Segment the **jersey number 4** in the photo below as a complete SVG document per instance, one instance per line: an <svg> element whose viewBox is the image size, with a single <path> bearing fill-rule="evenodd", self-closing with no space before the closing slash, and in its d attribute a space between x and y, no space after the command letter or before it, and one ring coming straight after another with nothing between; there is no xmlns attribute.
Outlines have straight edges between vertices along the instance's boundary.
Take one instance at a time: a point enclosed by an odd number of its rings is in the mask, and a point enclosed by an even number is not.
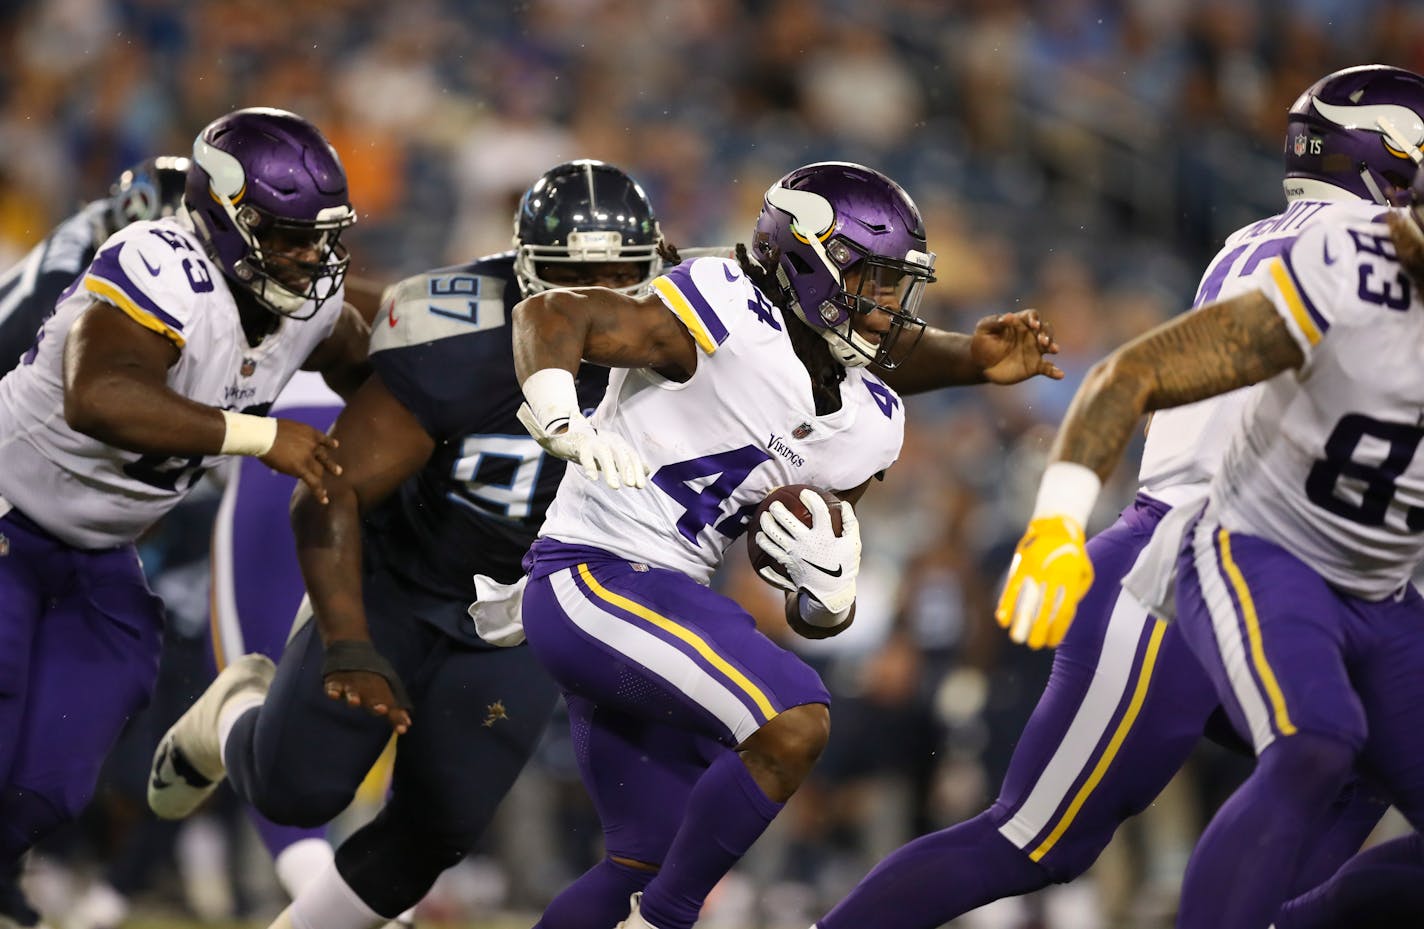
<svg viewBox="0 0 1424 929"><path fill-rule="evenodd" d="M1424 435L1424 430L1411 424L1381 421L1361 414L1348 414L1341 419L1325 443L1325 457L1316 461L1307 476L1306 493L1311 502L1329 512L1355 523L1368 526L1383 526L1396 492L1396 481L1408 467ZM1378 464L1364 463L1353 458L1357 449L1367 437L1374 446L1384 445L1385 454ZM1424 531L1424 508L1410 507L1405 518L1407 529L1412 532Z"/></svg>
<svg viewBox="0 0 1424 929"><path fill-rule="evenodd" d="M651 482L685 509L676 524L679 533L695 545L699 533L715 520L714 530L731 540L743 533L759 500L743 506L722 518L722 507L738 488L759 465L771 458L770 454L756 445L747 445L736 449L662 466L652 475Z"/></svg>

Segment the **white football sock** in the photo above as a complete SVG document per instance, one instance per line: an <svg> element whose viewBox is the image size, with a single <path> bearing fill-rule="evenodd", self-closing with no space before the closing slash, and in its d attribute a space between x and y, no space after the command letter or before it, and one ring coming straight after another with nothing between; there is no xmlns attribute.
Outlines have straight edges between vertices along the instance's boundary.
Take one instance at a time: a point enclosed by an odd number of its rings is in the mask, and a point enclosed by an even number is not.
<svg viewBox="0 0 1424 929"><path fill-rule="evenodd" d="M333 862L305 885L285 913L289 915L291 929L375 929L387 922L386 918L372 910L342 878Z"/></svg>
<svg viewBox="0 0 1424 929"><path fill-rule="evenodd" d="M334 862L334 850L324 838L306 838L293 843L279 853L273 861L279 882L291 900L295 900L301 891Z"/></svg>
<svg viewBox="0 0 1424 929"><path fill-rule="evenodd" d="M218 736L220 752L225 770L227 766L226 753L228 737L239 718L249 709L261 706L265 699L265 694L248 692L234 697L226 702L220 710L218 721Z"/></svg>

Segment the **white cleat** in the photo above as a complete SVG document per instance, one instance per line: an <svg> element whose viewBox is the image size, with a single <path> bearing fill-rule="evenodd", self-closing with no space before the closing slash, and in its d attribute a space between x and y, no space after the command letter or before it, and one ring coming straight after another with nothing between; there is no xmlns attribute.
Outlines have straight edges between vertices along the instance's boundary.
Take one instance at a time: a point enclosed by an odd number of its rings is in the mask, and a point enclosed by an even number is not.
<svg viewBox="0 0 1424 929"><path fill-rule="evenodd" d="M616 925L614 929L659 929L640 915L640 907L642 892L636 892L630 896L630 916Z"/></svg>
<svg viewBox="0 0 1424 929"><path fill-rule="evenodd" d="M225 775L218 734L219 720L224 706L235 697L245 694L265 695L275 673L275 665L262 654L249 654L239 658L222 671L208 688L166 733L156 749L152 764L147 794L149 807L162 819L180 819L188 816L214 791Z"/></svg>

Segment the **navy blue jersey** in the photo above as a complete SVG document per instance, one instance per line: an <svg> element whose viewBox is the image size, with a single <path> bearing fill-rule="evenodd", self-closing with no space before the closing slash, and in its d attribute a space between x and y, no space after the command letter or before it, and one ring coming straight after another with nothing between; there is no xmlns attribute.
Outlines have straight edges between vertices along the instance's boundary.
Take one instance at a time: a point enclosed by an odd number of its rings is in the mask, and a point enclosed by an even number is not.
<svg viewBox="0 0 1424 929"><path fill-rule="evenodd" d="M366 547L377 568L388 569L429 592L469 602L475 598L472 576L480 573L507 584L522 575L520 563L558 489L566 463L544 453L515 417L523 398L512 358L511 310L521 298L510 252L408 278L389 291L372 329L371 362L386 387L413 414L437 444L428 463L367 519ZM608 369L585 365L576 378L583 408L595 408L607 387Z"/></svg>
<svg viewBox="0 0 1424 929"><path fill-rule="evenodd" d="M108 235L103 222L109 207L107 199L91 203L59 225L18 263L0 277L0 376L16 367L22 355L30 349L41 326L52 313L61 294L91 262L98 247Z"/></svg>

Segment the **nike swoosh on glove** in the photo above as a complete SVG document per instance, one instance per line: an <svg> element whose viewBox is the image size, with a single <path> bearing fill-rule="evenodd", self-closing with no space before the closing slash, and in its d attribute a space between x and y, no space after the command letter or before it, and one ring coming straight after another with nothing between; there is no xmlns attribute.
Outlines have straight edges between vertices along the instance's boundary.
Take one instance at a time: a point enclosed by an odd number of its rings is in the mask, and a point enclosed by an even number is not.
<svg viewBox="0 0 1424 929"><path fill-rule="evenodd" d="M574 413L568 418L566 431L554 433L548 432L534 414L528 403L523 403L517 411L517 417L540 446L551 455L570 462L577 462L590 480L597 480L600 474L611 489L625 487L645 488L651 470L628 442L616 434L598 432L580 413Z"/></svg>
<svg viewBox="0 0 1424 929"><path fill-rule="evenodd" d="M1009 630L1010 639L1033 649L1058 646L1070 626L1078 604L1091 585L1094 575L1086 549L1083 529L1073 518L1062 516L1047 516L1033 519L1016 548L1004 591L994 614L1000 626Z"/></svg>
<svg viewBox="0 0 1424 929"><path fill-rule="evenodd" d="M762 516L755 540L757 545L782 568L781 573L769 565L758 572L768 583L792 593L804 590L832 613L841 613L849 609L855 600L861 548L858 520L849 502L841 501L842 529L840 536L833 534L829 506L819 493L803 489L799 498L812 514L812 524L807 526L779 502L772 504Z"/></svg>

